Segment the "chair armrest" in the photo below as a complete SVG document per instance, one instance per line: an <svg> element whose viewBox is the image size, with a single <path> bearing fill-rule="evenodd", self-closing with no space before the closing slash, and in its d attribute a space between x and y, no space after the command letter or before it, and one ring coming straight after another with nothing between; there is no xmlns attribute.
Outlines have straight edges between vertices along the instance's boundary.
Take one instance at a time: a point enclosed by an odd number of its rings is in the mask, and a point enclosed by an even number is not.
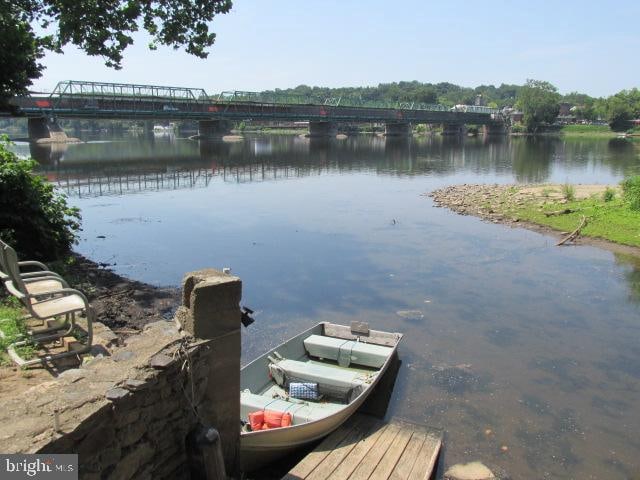
<svg viewBox="0 0 640 480"><path fill-rule="evenodd" d="M50 271L45 271L33 272L25 273L20 275L23 281L30 280L36 281L40 280L44 277L48 277L48 279L54 279L60 281L65 284L67 284L66 280L60 275L55 272Z"/></svg>
<svg viewBox="0 0 640 480"><path fill-rule="evenodd" d="M60 282L64 288L68 288L69 286L67 282L63 278L56 275L41 275L43 276L33 277L23 278L22 280L25 284L48 280L52 280Z"/></svg>
<svg viewBox="0 0 640 480"><path fill-rule="evenodd" d="M8 280L4 282L5 287L12 295L21 300L25 299L27 297L17 289L16 289L11 280Z"/></svg>
<svg viewBox="0 0 640 480"><path fill-rule="evenodd" d="M90 305L86 297L83 293L78 290L70 288L61 288L63 289L54 290L43 292L39 292L36 294L32 294L28 295L28 299L36 299L43 296L50 295L60 295L65 296L78 295L82 299L85 304L85 308L89 308ZM43 300L39 301L33 302L34 304L48 301L50 300Z"/></svg>
<svg viewBox="0 0 640 480"><path fill-rule="evenodd" d="M22 262L18 262L18 266L21 267L29 267L29 266L33 267L37 267L41 269L42 270L49 270L48 266L41 262L35 261L20 261Z"/></svg>

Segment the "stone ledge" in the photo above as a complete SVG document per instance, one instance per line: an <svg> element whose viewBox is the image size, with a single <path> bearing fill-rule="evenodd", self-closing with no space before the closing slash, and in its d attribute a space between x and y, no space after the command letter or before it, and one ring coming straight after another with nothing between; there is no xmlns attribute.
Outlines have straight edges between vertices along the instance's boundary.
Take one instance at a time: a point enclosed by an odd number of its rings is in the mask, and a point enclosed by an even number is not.
<svg viewBox="0 0 640 480"><path fill-rule="evenodd" d="M113 357L96 358L80 368L71 370L50 381L39 384L13 397L6 398L0 411L0 422L3 426L0 440L4 453L34 453L52 442L59 440L62 435L70 433L75 436L81 436L82 422L86 419L106 408L107 413L111 407L111 403L105 395L108 390L118 387L126 388L126 381L133 380L133 384L139 384L137 380L147 382L153 375L148 364L150 358L163 351L172 357L177 348L177 343L185 337L179 332L174 323L161 321L148 325L140 335L128 338L125 347L115 348ZM60 432L54 432L54 414L57 410Z"/></svg>

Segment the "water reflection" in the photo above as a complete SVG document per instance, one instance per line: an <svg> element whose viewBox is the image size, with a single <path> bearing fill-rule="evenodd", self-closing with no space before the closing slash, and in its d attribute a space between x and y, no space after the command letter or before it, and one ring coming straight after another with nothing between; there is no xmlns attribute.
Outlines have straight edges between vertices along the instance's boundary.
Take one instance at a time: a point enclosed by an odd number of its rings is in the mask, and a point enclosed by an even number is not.
<svg viewBox="0 0 640 480"><path fill-rule="evenodd" d="M629 300L636 303L640 303L640 258L632 255L615 254L616 263L627 268L622 272L629 285Z"/></svg>
<svg viewBox="0 0 640 480"><path fill-rule="evenodd" d="M29 151L30 157L36 160L40 165L58 165L63 159L68 149L69 145L65 143L45 145L45 144L29 143Z"/></svg>
<svg viewBox="0 0 640 480"><path fill-rule="evenodd" d="M362 137L343 139L284 137L250 137L240 142L198 142L167 136L147 140L71 145L30 145L30 153L41 165L41 171L72 195L86 195L123 194L149 190L150 183L144 179L152 174L157 180L158 189L207 187L209 181L183 182L185 178L202 178L203 170L210 170L209 176L222 176L224 181L251 182L347 172L374 172L381 175L432 175L445 176L460 172L509 180L513 177L519 182L532 183L559 181L582 174L578 181L589 182L608 182L637 168L636 153L632 143L623 139L594 142L563 140L555 138L533 138L509 139L502 137L483 137L472 139L453 137L400 138ZM599 175L591 174L597 168Z"/></svg>
<svg viewBox="0 0 640 480"><path fill-rule="evenodd" d="M547 182L550 177L551 166L558 150L563 144L560 139L552 138L526 137L521 141L511 143L511 148L508 156L513 160L513 168L516 179L520 182L527 183L542 183Z"/></svg>

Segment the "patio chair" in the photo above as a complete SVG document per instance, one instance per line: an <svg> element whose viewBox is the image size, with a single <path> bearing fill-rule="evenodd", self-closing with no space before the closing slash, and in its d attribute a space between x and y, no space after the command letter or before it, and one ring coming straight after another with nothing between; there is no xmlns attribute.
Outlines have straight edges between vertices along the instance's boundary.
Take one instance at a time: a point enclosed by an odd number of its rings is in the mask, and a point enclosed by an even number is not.
<svg viewBox="0 0 640 480"><path fill-rule="evenodd" d="M65 332L58 331L52 335L34 336L30 339L15 342L8 347L8 352L12 359L20 366L27 366L75 355L79 355L91 351L93 336L93 322L95 318L95 313L84 294L77 290L69 288L63 288L35 293L29 293L24 279L20 276L17 255L11 247L4 246L4 256L10 279L5 285L8 291L14 296L20 300L32 318L44 321L64 315L68 323L68 327ZM71 334L76 327L76 314L85 314L87 322L86 336L80 348L72 351L49 354L30 360L24 360L16 351L16 347L25 345L32 341L40 343L61 339Z"/></svg>
<svg viewBox="0 0 640 480"><path fill-rule="evenodd" d="M20 268L26 266L35 266L42 269L35 272L20 273L23 282L28 293L38 297L51 297L53 292L69 287L68 283L59 275L48 270L47 266L37 261L16 262L12 270L8 264L6 251L10 250L16 252L7 244L0 239L0 279L7 289L9 289L8 283L12 282L13 278L10 272L15 271L20 272ZM34 333L41 334L63 329L69 327L68 322L68 318L64 323L39 329ZM28 315L24 319L28 319L32 317Z"/></svg>
<svg viewBox="0 0 640 480"><path fill-rule="evenodd" d="M32 294L49 291L61 288L68 288L67 282L58 274L49 270L48 266L43 263L36 261L23 261L17 262L19 274L27 286L27 290ZM13 248L0 239L0 280L3 284L10 280L9 269L6 263L5 252L5 248ZM27 272L22 272L23 267L33 269Z"/></svg>

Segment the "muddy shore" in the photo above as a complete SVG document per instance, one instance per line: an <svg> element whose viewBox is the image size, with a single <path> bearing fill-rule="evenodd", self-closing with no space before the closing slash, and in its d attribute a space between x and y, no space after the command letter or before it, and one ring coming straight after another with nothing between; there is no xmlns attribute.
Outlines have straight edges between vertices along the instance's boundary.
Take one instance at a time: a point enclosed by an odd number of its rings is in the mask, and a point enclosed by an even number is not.
<svg viewBox="0 0 640 480"><path fill-rule="evenodd" d="M461 215L472 215L492 223L505 225L515 228L525 228L533 231L551 236L559 240L566 236L568 232L559 231L550 227L521 220L504 212L514 205L523 205L533 202L541 205L547 200L542 193L554 185L519 185L479 184L463 184L445 187L426 194L433 199L435 207L445 207ZM598 238L580 236L573 244L596 246L617 253L633 255L640 257L640 248L621 244ZM605 189L608 185L577 185L576 190L576 198L586 198Z"/></svg>
<svg viewBox="0 0 640 480"><path fill-rule="evenodd" d="M74 263L67 267L66 277L72 287L83 291L96 312L96 318L123 338L140 330L147 324L160 320L170 320L181 301L180 289L174 288L162 288L124 278L109 270L108 266L102 266L78 254L73 254Z"/></svg>

